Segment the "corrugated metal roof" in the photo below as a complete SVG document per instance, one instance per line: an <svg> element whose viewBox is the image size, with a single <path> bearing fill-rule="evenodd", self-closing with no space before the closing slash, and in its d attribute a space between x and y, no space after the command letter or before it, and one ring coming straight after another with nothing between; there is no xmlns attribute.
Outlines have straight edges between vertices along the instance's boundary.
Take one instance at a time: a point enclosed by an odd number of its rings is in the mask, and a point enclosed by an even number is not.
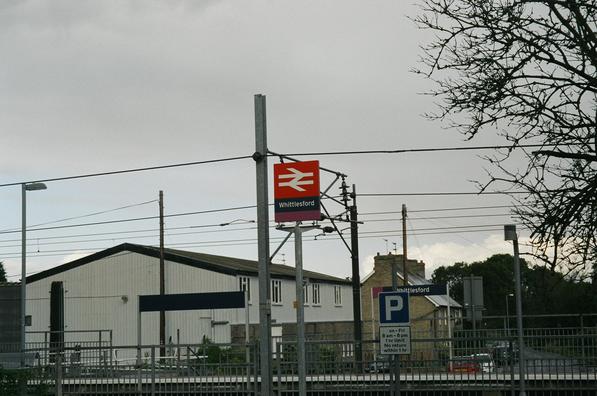
<svg viewBox="0 0 597 396"><path fill-rule="evenodd" d="M408 284L413 286L420 285L427 285L432 283L432 282L424 278L412 273L408 272ZM436 306L448 306L448 297L445 295L430 295L424 297L428 298ZM455 300L450 297L449 301L450 307L461 308L463 307ZM371 277L375 272L373 269L370 273L364 276L361 282L361 285ZM403 274L399 271L397 271L397 274L400 279L403 279Z"/></svg>
<svg viewBox="0 0 597 396"><path fill-rule="evenodd" d="M431 281L417 275L408 272L408 284L413 285L420 285L431 284ZM433 303L438 306L448 306L448 297L445 295L428 295L427 298ZM455 300L450 297L449 300L450 307L462 308L462 306ZM402 273L398 270L398 276L403 279Z"/></svg>
<svg viewBox="0 0 597 396"><path fill-rule="evenodd" d="M258 275L258 261L186 251L176 249L164 248L164 254L166 260L209 270L234 275ZM27 277L27 283L36 281L86 264L123 251L130 251L154 257L159 257L159 247L125 243L73 261ZM302 275L312 281L317 281L342 284L351 284L349 280L344 279L312 271L304 270ZM295 278L295 267L277 264L270 264L270 275L274 278Z"/></svg>
<svg viewBox="0 0 597 396"><path fill-rule="evenodd" d="M224 256L222 256L165 248L165 253L181 256L218 266L235 271L239 271L245 273L249 273L257 275L258 271L258 262L256 261ZM307 270L303 270L303 276L312 280L317 280L346 283L352 283L348 280L320 273ZM295 267L272 263L270 266L270 275L276 275L295 278ZM159 252L159 248L150 246L144 246L155 250Z"/></svg>

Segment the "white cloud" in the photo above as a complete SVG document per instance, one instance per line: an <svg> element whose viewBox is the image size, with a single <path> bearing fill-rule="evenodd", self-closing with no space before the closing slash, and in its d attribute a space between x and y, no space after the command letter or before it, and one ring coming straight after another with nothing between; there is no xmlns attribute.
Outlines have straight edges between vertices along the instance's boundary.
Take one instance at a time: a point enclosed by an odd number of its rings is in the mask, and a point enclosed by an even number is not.
<svg viewBox="0 0 597 396"><path fill-rule="evenodd" d="M504 241L503 234L493 234L478 243L470 242L456 243L458 242L438 242L411 249L410 257L422 260L426 263L426 276L430 277L433 271L440 266L448 266L458 262L465 262L470 263L476 261L481 261L495 254L506 253L512 254L512 243Z"/></svg>

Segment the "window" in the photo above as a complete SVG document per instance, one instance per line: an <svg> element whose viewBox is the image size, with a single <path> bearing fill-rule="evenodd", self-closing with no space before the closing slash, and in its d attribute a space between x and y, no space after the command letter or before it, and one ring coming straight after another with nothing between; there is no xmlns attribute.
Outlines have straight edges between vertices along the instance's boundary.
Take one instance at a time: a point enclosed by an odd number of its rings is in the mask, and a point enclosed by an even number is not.
<svg viewBox="0 0 597 396"><path fill-rule="evenodd" d="M336 306L342 305L342 291L341 286L337 285L335 286L334 287L334 302Z"/></svg>
<svg viewBox="0 0 597 396"><path fill-rule="evenodd" d="M308 305L308 285L306 284L304 285L303 286L303 293L304 305Z"/></svg>
<svg viewBox="0 0 597 396"><path fill-rule="evenodd" d="M249 277L245 277L241 276L240 278L239 276L239 290L247 293L247 301L251 301L250 279Z"/></svg>
<svg viewBox="0 0 597 396"><path fill-rule="evenodd" d="M320 298L320 285L318 284L312 284L312 302L314 305L318 305L321 303Z"/></svg>
<svg viewBox="0 0 597 396"><path fill-rule="evenodd" d="M272 303L277 304L281 304L282 302L282 285L280 280L272 280L271 283L271 295Z"/></svg>

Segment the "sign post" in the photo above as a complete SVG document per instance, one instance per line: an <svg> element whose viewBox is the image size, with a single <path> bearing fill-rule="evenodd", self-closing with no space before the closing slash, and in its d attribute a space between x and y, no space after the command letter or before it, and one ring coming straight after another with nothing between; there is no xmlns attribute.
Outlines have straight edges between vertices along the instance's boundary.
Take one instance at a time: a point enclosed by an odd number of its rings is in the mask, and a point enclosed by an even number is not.
<svg viewBox="0 0 597 396"><path fill-rule="evenodd" d="M279 223L284 222L295 222L293 229L295 240L296 286L297 330L297 355L299 392L299 396L305 396L307 392L306 387L306 361L305 342L303 281L302 238L301 221L317 221L321 219L320 206L319 161L302 162L282 163L274 165L274 188L275 210L275 221Z"/></svg>
<svg viewBox="0 0 597 396"><path fill-rule="evenodd" d="M383 292L379 294L379 311L380 353L383 354L393 355L395 360L395 392L396 396L400 393L399 355L407 355L411 353L411 340L410 325L409 302L409 292Z"/></svg>

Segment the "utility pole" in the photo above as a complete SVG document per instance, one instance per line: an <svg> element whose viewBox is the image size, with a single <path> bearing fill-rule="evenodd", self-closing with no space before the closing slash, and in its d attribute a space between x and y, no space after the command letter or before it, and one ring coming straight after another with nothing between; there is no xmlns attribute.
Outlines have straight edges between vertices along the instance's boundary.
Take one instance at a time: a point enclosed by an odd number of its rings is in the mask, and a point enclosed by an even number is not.
<svg viewBox="0 0 597 396"><path fill-rule="evenodd" d="M407 212L406 205L402 203L402 228L403 250L403 270L404 282L404 286L408 285L407 259L407 239L406 224Z"/></svg>
<svg viewBox="0 0 597 396"><path fill-rule="evenodd" d="M356 200L356 189L353 183L351 196L352 200L352 204L349 209L350 217L351 241L352 278L353 296L354 337L355 341L355 357L358 367L361 367L362 363L362 334L361 311L360 286L359 259L358 234L358 216ZM346 185L343 180L342 185L343 193L346 193Z"/></svg>
<svg viewBox="0 0 597 396"><path fill-rule="evenodd" d="M268 185L267 137L266 120L266 98L263 94L254 95L255 115L255 136L256 150L253 156L256 166L257 217L258 241L258 266L259 288L259 321L261 384L261 395L268 396L272 394L271 317L270 280L269 261L270 263L269 238Z"/></svg>
<svg viewBox="0 0 597 396"><path fill-rule="evenodd" d="M159 282L160 294L162 297L165 293L165 275L164 252L164 215L163 192L161 189L159 192L159 222L160 232L159 230L160 248L159 250L160 254L160 277ZM165 337L166 339L165 330L165 311L161 309L160 314L159 322L160 330L159 328L160 346L160 357L165 357Z"/></svg>

